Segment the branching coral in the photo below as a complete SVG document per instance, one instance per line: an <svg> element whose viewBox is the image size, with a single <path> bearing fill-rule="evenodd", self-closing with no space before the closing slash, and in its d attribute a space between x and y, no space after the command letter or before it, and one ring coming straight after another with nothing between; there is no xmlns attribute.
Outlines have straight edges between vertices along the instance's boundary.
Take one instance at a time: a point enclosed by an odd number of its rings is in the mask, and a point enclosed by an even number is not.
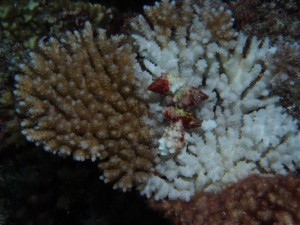
<svg viewBox="0 0 300 225"><path fill-rule="evenodd" d="M290 225L300 223L300 187L300 180L292 176L285 177L279 176L272 178L265 178L254 175L247 178L227 188L219 194L203 193L198 193L188 202L178 200L174 201L166 200L156 201L153 199L150 200L150 204L154 209L164 213L174 224L181 225L200 225L198 224L206 225L241 224L239 225L272 224Z"/></svg>
<svg viewBox="0 0 300 225"><path fill-rule="evenodd" d="M125 191L136 186L140 193L150 198L150 205L162 212L176 224L257 224L261 223L294 224L299 223L299 179L287 174L296 170L300 160L300 138L297 123L280 104L280 98L272 90L278 79L287 76L298 77L297 64L298 44L275 46L266 38L249 37L233 29L232 13L220 2L195 0L173 1L163 0L152 7L145 6L145 16L139 15L131 21L130 37L120 36L107 37L103 29L94 34L91 24L87 22L83 30L41 40L38 51L29 53L29 59L19 66L23 74L15 75L16 87L14 92L17 102L17 111L20 115L22 132L28 140L42 146L47 151L64 156L72 155L74 159L98 161L103 174L100 178L107 182L113 182L115 187ZM284 62L297 66L280 66L285 50L293 57Z"/></svg>
<svg viewBox="0 0 300 225"><path fill-rule="evenodd" d="M3 42L0 46L0 67L2 70L0 73L0 144L0 150L8 147L13 145L17 147L25 143L25 139L22 136L19 129L19 121L15 112L14 107L15 101L12 92L12 88L9 81L12 76L12 74L8 72L7 64L5 56L9 56L8 50L10 46L7 42Z"/></svg>
<svg viewBox="0 0 300 225"><path fill-rule="evenodd" d="M300 139L296 121L285 113L285 109L278 105L279 96L270 95L270 85L273 78L270 69L270 57L274 56L277 49L269 45L269 39L259 40L255 37L249 38L242 33L237 34L232 28L232 19L225 19L222 25L222 16L230 17L231 13L226 11L222 6L210 10L214 12L213 16L204 16L202 11L208 8L189 0L176 2L164 0L152 7L145 7L145 16L138 16L132 21L133 37L140 60L137 65L141 90L146 90L149 85L164 74L173 74L170 82L177 80L177 88L169 92L173 95L185 86L199 88L210 97L206 101L191 108L190 112L196 115L198 121L202 121L199 129L182 129L182 136L185 140L174 139L186 144L179 151L171 149L166 155L169 135L162 136L166 132L172 134L166 120L161 113L168 105L160 95L149 92L142 96L149 101L152 118L144 118L146 122L156 131L159 147L160 161L156 167L156 173L148 180L148 184L142 192L148 196L154 195L156 199L164 198L189 200L197 190L218 191L227 185L236 182L252 173L265 174L287 174L285 166L291 170L295 170L294 165L300 162ZM218 29L226 31L216 35ZM212 17L216 23L212 23Z"/></svg>
<svg viewBox="0 0 300 225"><path fill-rule="evenodd" d="M15 112L13 109L14 101L11 91L3 88L2 89L0 93L0 138L1 142L0 149L1 150L9 146L14 145L18 147L26 142L24 138L19 131L19 121ZM0 83L1 87L3 84Z"/></svg>
<svg viewBox="0 0 300 225"><path fill-rule="evenodd" d="M274 175L287 174L287 170L295 171L294 165L300 163L300 138L296 121L278 104L280 98L270 93L270 86L274 78L271 73L271 58L276 56L277 47L270 45L268 37L262 40L239 33L232 28L233 22L230 11L224 8L222 4L211 5L206 1L170 1L164 0L151 7L145 7L145 16L139 15L131 21L131 41L122 36L107 38L103 30L99 30L97 35L93 34L91 26L88 22L82 32L68 33L60 39L50 38L45 43L41 41L39 45L40 53L30 53L30 60L19 66L25 75L17 75L15 95L18 102L17 110L23 118L21 125L23 134L31 141L44 146L45 150L62 155L72 155L76 160L100 159L100 166L103 171L102 180L115 182L115 186L124 190L137 186L141 193L158 200L164 198L190 200L198 191L216 192L252 174ZM134 50L129 46L134 43Z"/></svg>
<svg viewBox="0 0 300 225"><path fill-rule="evenodd" d="M234 20L232 16L232 12L228 9L224 8L226 7L220 3L217 6L216 2L214 7L211 3L205 2L202 7L199 16L201 16L201 19L207 28L208 29L210 30L211 34L213 40L216 40L220 42L223 41L227 42L232 40L233 39L237 36L237 32L236 32L232 29Z"/></svg>
<svg viewBox="0 0 300 225"><path fill-rule="evenodd" d="M92 30L91 24L86 23L84 30L67 33L65 37L59 40L52 38L47 42L40 41L39 45L40 53L30 53L30 60L19 66L25 74L15 75L16 89L14 93L18 102L17 110L23 118L21 124L22 132L28 140L43 146L45 150L62 155L72 155L77 160L85 160L89 158L93 160L100 159L100 167L103 171L102 179L106 182L115 182L115 187L125 190L130 189L133 185L140 188L152 169L155 156L155 151L151 148L152 138L151 130L146 126L142 124L140 118L148 114L146 105L135 92L136 88L134 72L134 57L128 44L123 44L125 36L115 36L108 40L104 30L99 30L96 38Z"/></svg>

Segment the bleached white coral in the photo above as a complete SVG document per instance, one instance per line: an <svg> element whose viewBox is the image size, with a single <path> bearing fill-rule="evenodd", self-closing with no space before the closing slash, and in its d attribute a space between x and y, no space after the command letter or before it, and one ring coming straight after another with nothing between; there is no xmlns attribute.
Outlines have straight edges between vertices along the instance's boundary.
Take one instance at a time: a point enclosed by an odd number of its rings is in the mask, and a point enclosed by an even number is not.
<svg viewBox="0 0 300 225"><path fill-rule="evenodd" d="M175 29L166 31L168 43L162 44L162 38L158 38L163 29L158 23L151 26L140 16L133 26L144 28L133 35L139 54L142 58L142 62L136 65L141 77L147 77L148 82L141 83L141 89L146 90L148 85L163 73L175 74L184 79L187 86L199 87L210 97L195 109L196 118L202 122L200 129L186 130L184 137L187 144L174 157L162 158L156 167L156 173L149 180L142 193L148 196L154 195L156 199L164 198L189 200L196 190L211 191L218 191L229 183L236 182L252 173L256 173L269 175L276 174L286 174L285 166L293 171L293 163L300 163L300 137L296 123L293 118L286 114L283 108L277 105L279 97L269 95L269 86L272 79L269 69L268 59L277 49L270 46L268 38L261 40L247 37L241 33L229 42L213 40L210 31L200 19L201 9L195 6L183 8L193 17L186 23L181 23ZM162 126L168 127L168 125L154 119L152 123L156 123L161 135ZM161 108L165 105L160 99L152 98L153 104L159 104ZM184 1L184 5L189 5L191 1ZM162 14L160 21L165 20ZM160 4L167 4L167 0ZM157 3L155 7L160 7ZM153 111L154 115L158 111Z"/></svg>
<svg viewBox="0 0 300 225"><path fill-rule="evenodd" d="M158 153L162 156L169 156L174 154L178 151L184 146L185 146L184 139L184 132L182 131L183 127L181 121L179 121L166 128L162 136L159 140L159 142Z"/></svg>

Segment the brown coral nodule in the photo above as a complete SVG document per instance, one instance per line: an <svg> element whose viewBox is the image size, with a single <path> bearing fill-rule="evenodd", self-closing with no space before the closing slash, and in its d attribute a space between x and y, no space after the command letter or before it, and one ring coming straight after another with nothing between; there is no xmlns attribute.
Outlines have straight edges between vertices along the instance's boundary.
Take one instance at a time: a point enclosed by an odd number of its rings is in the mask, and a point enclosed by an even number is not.
<svg viewBox="0 0 300 225"><path fill-rule="evenodd" d="M91 24L87 22L83 31L67 32L65 37L60 39L50 38L47 42L39 41L39 52L29 54L29 63L25 63L19 66L25 75L15 75L16 88L14 92L17 102L17 111L22 118L21 126L22 132L28 140L43 146L45 150L62 155L72 155L74 159L82 161L89 158L93 160L100 159L99 167L103 170L102 179L106 182L115 182L114 187L126 190L134 186L141 187L153 167L153 163L155 159L155 150L151 148L152 138L151 130L141 123L140 118L148 113L146 105L135 92L134 57L130 46L124 43L125 36L116 36L107 38L104 30L99 30L97 36L93 33Z"/></svg>
<svg viewBox="0 0 300 225"><path fill-rule="evenodd" d="M262 177L257 175L253 175L237 183L230 186L218 194L199 192L188 202L177 200L165 200L157 201L151 198L149 201L150 206L156 210L161 212L175 224L180 225L221 225L226 224L253 225L259 224L296 225L300 224L300 179L291 175L287 176L267 177Z"/></svg>

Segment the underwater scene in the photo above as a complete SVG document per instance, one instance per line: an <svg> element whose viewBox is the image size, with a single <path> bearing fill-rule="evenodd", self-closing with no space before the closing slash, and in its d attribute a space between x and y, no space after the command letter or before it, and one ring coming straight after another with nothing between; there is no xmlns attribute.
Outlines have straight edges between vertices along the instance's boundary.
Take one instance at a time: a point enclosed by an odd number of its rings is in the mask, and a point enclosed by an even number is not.
<svg viewBox="0 0 300 225"><path fill-rule="evenodd" d="M185 225L300 225L300 4L297 0L126 0L62 0L1 0L0 6L0 225Z"/></svg>

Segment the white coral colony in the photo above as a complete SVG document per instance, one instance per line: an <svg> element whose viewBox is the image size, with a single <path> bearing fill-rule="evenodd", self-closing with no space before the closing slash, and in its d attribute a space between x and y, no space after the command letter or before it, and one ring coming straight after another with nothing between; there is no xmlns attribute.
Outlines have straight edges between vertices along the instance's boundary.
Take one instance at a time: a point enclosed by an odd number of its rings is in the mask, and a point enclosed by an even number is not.
<svg viewBox="0 0 300 225"><path fill-rule="evenodd" d="M181 130L184 140L180 140L184 145L177 154L168 154L167 146L171 146L170 137L172 126L176 130L172 133L178 133L178 127L166 122L164 118L159 115L167 106L156 93L147 92L144 96L151 102L149 107L154 117L144 120L157 131L157 143L160 154L160 161L155 168L157 172L148 181L141 193L160 199L164 198L189 200L197 190L214 192L219 191L228 184L236 182L252 173L267 175L288 173L285 167L295 171L294 164L300 163L300 137L296 123L278 103L279 97L270 95L269 88L272 78L268 58L276 52L276 47L270 46L268 38L261 40L247 37L242 33L237 34L231 29L232 21L227 26L219 28L229 30L226 38L218 40L211 31L206 18L202 16L207 10L211 10L211 15L217 16L223 14L231 16L230 11L225 11L223 7L210 9L194 4L190 1L183 1L179 3L163 1L151 8L145 7L147 20L141 16L135 19L132 23L135 32L133 36L134 42L138 49L138 54L142 59L136 66L141 87L141 93L156 79L163 73L176 74L180 80L184 80L187 87L199 87L210 97L192 110L201 123L199 128Z"/></svg>

